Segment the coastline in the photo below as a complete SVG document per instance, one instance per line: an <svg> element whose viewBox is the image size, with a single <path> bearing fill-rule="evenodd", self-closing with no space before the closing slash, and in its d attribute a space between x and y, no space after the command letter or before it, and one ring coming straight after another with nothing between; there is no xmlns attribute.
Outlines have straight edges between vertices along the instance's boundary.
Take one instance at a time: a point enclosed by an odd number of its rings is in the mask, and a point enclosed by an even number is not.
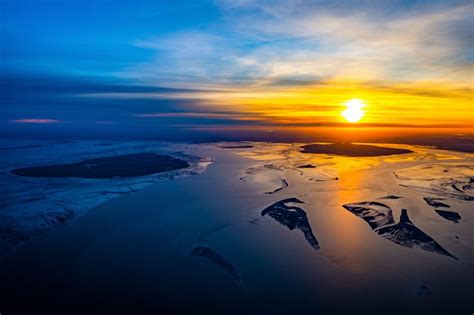
<svg viewBox="0 0 474 315"><path fill-rule="evenodd" d="M198 308L213 313L221 313L230 305L235 305L235 312L266 311L270 312L307 311L349 311L342 305L335 306L330 303L343 297L356 309L371 312L363 307L367 293L378 298L369 304L374 310L391 304L389 311L398 312L397 305L410 306L413 311L437 310L449 307L453 310L469 310L469 293L474 289L467 279L473 274L469 264L473 258L468 245L473 243L469 222L473 219L468 203L453 199L448 202L462 215L461 223L454 225L437 215L423 198L426 193L400 186L397 178L392 175L394 171L416 165L439 163L456 165L466 160L427 148L418 150L419 159L402 155L383 157L384 163L376 162L381 158L352 158L311 155L295 156L298 146L255 144L255 148L214 151L215 163L199 176L184 177L171 181L159 181L141 190L115 198L92 209L70 224L36 237L0 262L0 292L9 302L6 309L21 309L21 305L55 313L67 311L80 313L97 306L99 296L115 313L166 311L163 307L173 305L167 311L184 312ZM407 208L411 220L428 235L457 257L459 261L434 253L399 246L376 235L365 222L342 207L346 204L375 199L392 194L403 198L381 200L393 209L393 216L399 218L402 208ZM312 248L301 232L289 229L270 217L261 215L262 210L278 201L295 197L301 201L314 235L321 249ZM241 284L224 268L204 258L189 255L198 245L210 248L234 267ZM271 195L265 194L273 173L285 178L289 186ZM318 172L333 167L339 168L339 180L309 181ZM252 174L266 174L244 182L240 179L250 168ZM422 285L434 293L431 297L420 297L417 292ZM310 163L317 167L305 169L297 168ZM54 295L57 304L45 306ZM39 288L46 280L50 284L46 290ZM79 298L84 308L73 308ZM66 282L68 286L67 295L61 290ZM455 287L451 285L453 277L459 280ZM261 165L273 165L269 172ZM289 302L288 292L293 293Z"/></svg>

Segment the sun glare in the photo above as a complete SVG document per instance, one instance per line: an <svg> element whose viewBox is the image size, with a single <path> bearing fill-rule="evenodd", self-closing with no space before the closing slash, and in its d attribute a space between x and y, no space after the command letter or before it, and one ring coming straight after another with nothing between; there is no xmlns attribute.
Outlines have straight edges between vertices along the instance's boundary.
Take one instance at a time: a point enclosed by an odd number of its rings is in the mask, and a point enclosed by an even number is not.
<svg viewBox="0 0 474 315"><path fill-rule="evenodd" d="M351 123L355 123L361 120L361 118L365 115L365 111L361 109L367 105L361 100L356 98L348 101L343 104L347 107L341 114L347 121Z"/></svg>

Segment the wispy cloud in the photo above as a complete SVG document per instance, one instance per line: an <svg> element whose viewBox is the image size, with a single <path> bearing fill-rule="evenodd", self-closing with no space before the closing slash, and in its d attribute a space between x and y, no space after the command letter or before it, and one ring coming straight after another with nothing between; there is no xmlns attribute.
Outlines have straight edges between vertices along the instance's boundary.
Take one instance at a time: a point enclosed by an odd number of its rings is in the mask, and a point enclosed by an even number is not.
<svg viewBox="0 0 474 315"><path fill-rule="evenodd" d="M263 121L262 117L256 116L252 116L240 113L230 112L214 113L216 112L167 112L163 113L150 113L136 114L132 116L142 118L194 118L226 120L247 121L253 121L257 122L259 121Z"/></svg>
<svg viewBox="0 0 474 315"><path fill-rule="evenodd" d="M369 112L365 119L367 123L395 126L402 120L408 125L468 125L472 108L474 5L471 1L340 1L336 2L293 0L278 1L226 0L217 2L222 14L221 20L207 27L142 39L134 42L135 46L155 52L155 58L125 70L119 75L155 84L193 90L175 93L116 94L107 96L120 98L173 99L193 100L192 108L188 108L189 112L206 109L209 118L218 118L213 112L238 113L264 123L285 124L315 124L332 125L340 123L339 113L343 102L354 97L364 98L369 104ZM188 113L179 115L202 117L206 114Z"/></svg>
<svg viewBox="0 0 474 315"><path fill-rule="evenodd" d="M34 118L27 118L23 119L11 120L12 123L18 123L37 124L48 124L61 123L61 121L59 120L52 119Z"/></svg>
<svg viewBox="0 0 474 315"><path fill-rule="evenodd" d="M474 6L471 2L456 2L447 6L440 2L431 4L425 3L402 9L389 6L395 2L384 2L387 8L372 1L362 2L357 6L350 2L338 6L314 1L277 1L273 2L249 1L220 1L223 18L222 23L208 31L181 32L164 36L136 41L136 45L140 47L155 50L157 55L152 61L127 70L121 74L168 84L204 84L209 82L221 84L269 84L281 82L299 85L302 77L304 82L313 82L322 79L345 79L391 81L446 81L459 84L472 77L471 63L473 58L472 42L474 25L472 21Z"/></svg>
<svg viewBox="0 0 474 315"><path fill-rule="evenodd" d="M3 96L8 103L29 107L29 117L54 117L62 120L30 118L21 119L13 106L2 110L9 115L3 120L17 123L60 123L68 127L79 121L100 128L112 128L115 121L122 126L147 126L151 129L171 125L240 126L245 125L274 126L338 126L344 123L339 113L344 109L343 103L352 98L360 98L367 102L367 113L362 123L374 126L467 126L472 120L473 74L474 5L471 0L433 1L380 0L343 0L339 1L291 0L260 1L252 0L215 0L216 10L209 19L200 13L198 23L192 19L148 28L148 23L134 25L124 37L115 31L104 43L120 41L120 47L127 46L130 54L121 55L124 60L107 70L107 80L105 84L59 80L35 80L35 86L22 80L14 86L5 80L10 90ZM142 10L144 20L153 13ZM194 6L183 11L195 10Z"/></svg>

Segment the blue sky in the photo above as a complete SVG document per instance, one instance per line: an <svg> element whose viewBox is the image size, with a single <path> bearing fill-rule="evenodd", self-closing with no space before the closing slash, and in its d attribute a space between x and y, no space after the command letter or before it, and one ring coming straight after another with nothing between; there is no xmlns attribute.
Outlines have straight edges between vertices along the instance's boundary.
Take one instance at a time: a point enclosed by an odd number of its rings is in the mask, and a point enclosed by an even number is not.
<svg viewBox="0 0 474 315"><path fill-rule="evenodd" d="M134 45L135 40L175 32L176 30L199 27L216 18L217 13L215 7L205 2L198 2L194 5L177 4L172 1L26 1L8 1L2 1L4 10L2 37L4 44L3 51L6 69L13 72L17 71L52 74L110 76L134 63L142 62L150 58L152 52Z"/></svg>
<svg viewBox="0 0 474 315"><path fill-rule="evenodd" d="M62 128L72 133L126 130L135 133L140 128L148 133L173 132L187 126L191 128L202 125L271 125L279 123L259 116L261 110L233 102L234 94L252 91L265 95L278 89L301 88L345 81L353 82L374 88L412 84L416 93L421 93L420 87L435 83L455 89L472 89L473 33L473 5L471 1L256 1L252 0L216 1L89 1L3 0L2 5L1 40L2 96L0 132L5 135L49 128ZM54 126L44 127L49 120Z"/></svg>

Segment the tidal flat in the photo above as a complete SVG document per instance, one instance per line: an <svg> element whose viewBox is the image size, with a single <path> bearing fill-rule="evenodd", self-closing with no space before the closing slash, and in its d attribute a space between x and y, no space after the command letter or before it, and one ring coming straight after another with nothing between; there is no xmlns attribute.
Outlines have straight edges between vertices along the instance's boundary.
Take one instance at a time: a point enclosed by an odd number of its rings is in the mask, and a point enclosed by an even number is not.
<svg viewBox="0 0 474 315"><path fill-rule="evenodd" d="M470 314L474 308L474 271L473 198L474 158L472 154L420 146L393 144L375 145L384 148L411 151L403 154L355 157L327 154L303 153L303 144L253 142L249 143L169 144L147 142L137 143L117 143L101 147L91 141L66 144L45 143L25 144L43 146L13 151L3 158L0 181L8 184L3 192L1 244L7 244L15 234L20 240L0 257L0 292L2 313L71 314L99 312L121 314L171 313L240 314L345 314L350 313L381 314ZM108 179L35 178L11 174L12 169L40 165L72 163L93 158L142 152L151 152L173 156L189 163L190 168L141 177ZM37 159L21 159L28 152Z"/></svg>

